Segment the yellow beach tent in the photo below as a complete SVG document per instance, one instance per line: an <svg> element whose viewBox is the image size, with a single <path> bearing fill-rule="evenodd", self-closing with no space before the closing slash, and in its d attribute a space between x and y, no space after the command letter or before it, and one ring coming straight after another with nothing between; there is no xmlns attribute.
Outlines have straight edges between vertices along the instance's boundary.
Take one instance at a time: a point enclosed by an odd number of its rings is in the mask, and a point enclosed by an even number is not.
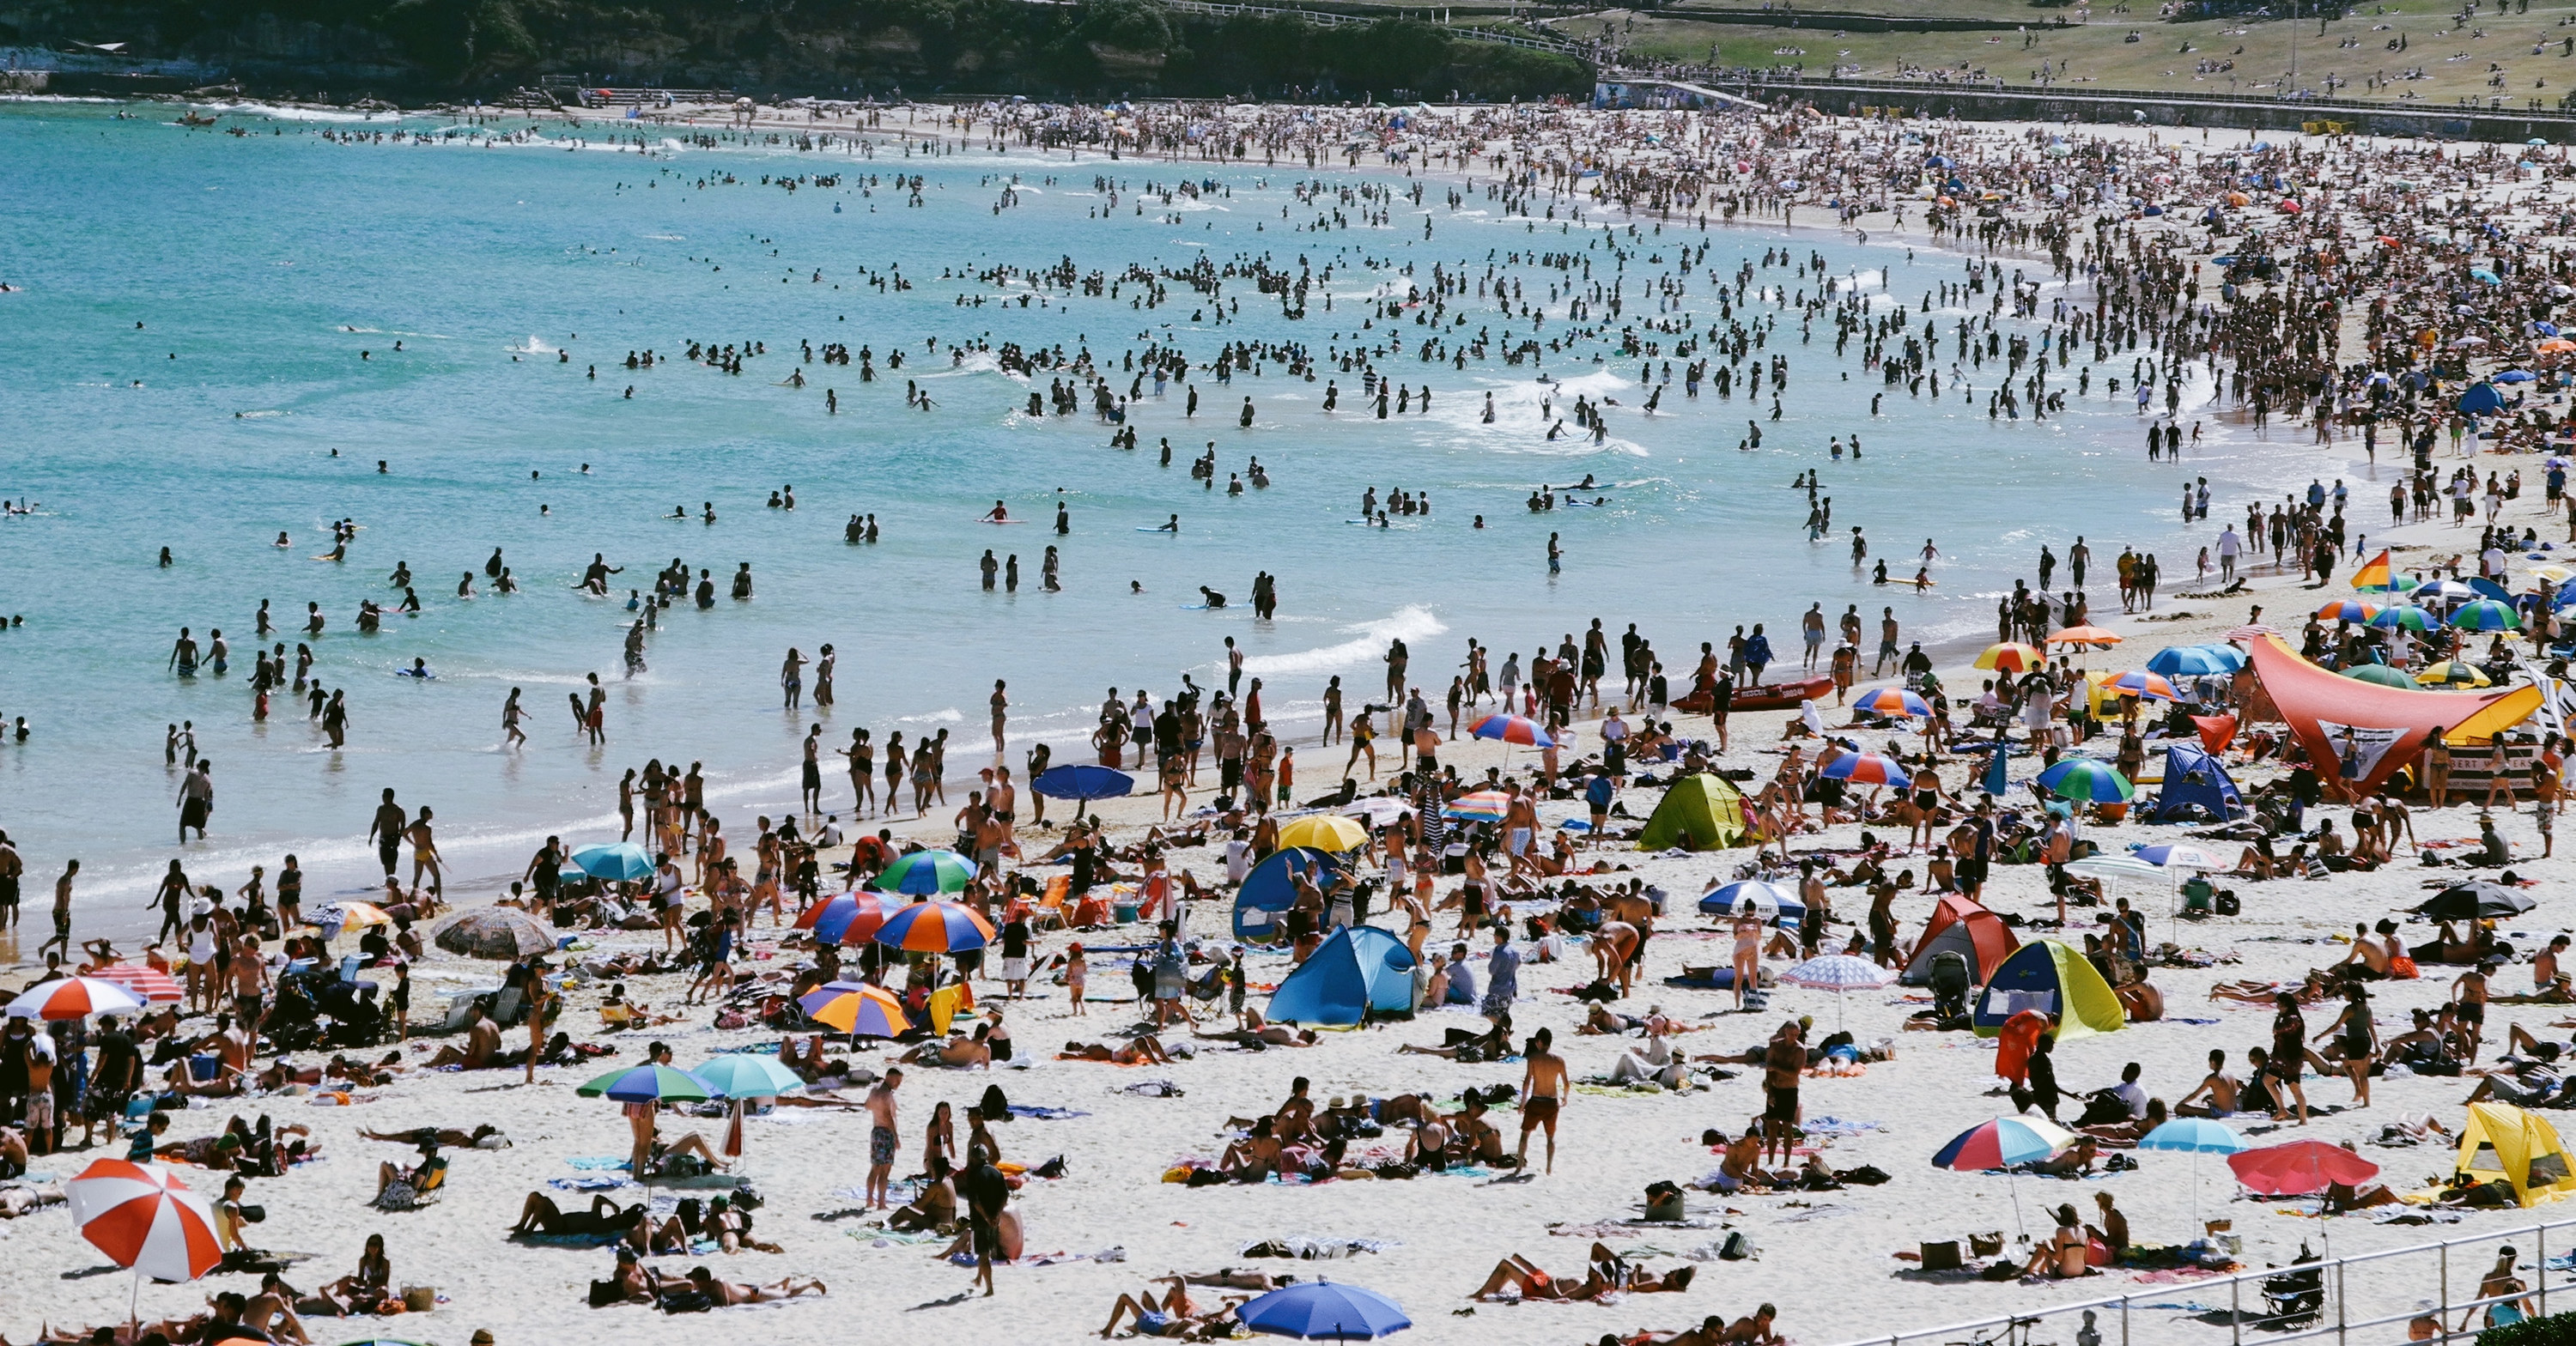
<svg viewBox="0 0 2576 1346"><path fill-rule="evenodd" d="M2552 1123L2525 1109L2501 1103L2483 1102L2469 1105L2456 1167L2483 1181L2500 1175L2511 1185L2522 1207L2576 1192L2576 1168Z"/></svg>

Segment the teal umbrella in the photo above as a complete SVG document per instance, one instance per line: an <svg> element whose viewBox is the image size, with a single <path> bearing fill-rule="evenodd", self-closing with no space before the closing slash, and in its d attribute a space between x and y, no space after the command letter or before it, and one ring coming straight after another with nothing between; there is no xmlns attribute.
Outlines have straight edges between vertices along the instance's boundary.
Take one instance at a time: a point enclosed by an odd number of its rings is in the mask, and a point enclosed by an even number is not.
<svg viewBox="0 0 2576 1346"><path fill-rule="evenodd" d="M2107 764L2087 758L2067 758L2043 771L2038 778L2042 787L2062 798L2074 801L2104 803L2127 801L2134 796L2134 788L2128 780Z"/></svg>
<svg viewBox="0 0 2576 1346"><path fill-rule="evenodd" d="M774 1097L782 1093L804 1089L806 1081L770 1056L750 1053L729 1053L714 1058L688 1072L704 1084L714 1096L732 1099Z"/></svg>
<svg viewBox="0 0 2576 1346"><path fill-rule="evenodd" d="M640 847L629 841L589 846L576 851L570 857L573 866L592 877L606 880L632 882L650 878L656 870L652 858Z"/></svg>
<svg viewBox="0 0 2576 1346"><path fill-rule="evenodd" d="M2224 1124L2206 1118L2176 1118L2154 1129L2138 1142L2139 1148L2193 1153L2193 1217L2196 1225L2199 1185L2198 1155L2208 1153L2231 1155L2252 1148L2246 1140Z"/></svg>
<svg viewBox="0 0 2576 1346"><path fill-rule="evenodd" d="M2372 626L2385 629L2401 628L2412 631L2427 631L2441 624L2439 617L2427 609L2414 605L2397 605L2382 609L2370 622Z"/></svg>

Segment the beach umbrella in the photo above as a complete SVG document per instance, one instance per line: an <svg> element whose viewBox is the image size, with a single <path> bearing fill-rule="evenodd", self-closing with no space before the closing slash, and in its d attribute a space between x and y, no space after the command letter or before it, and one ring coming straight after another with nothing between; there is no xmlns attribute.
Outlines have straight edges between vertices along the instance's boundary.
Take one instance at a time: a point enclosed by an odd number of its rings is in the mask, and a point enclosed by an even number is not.
<svg viewBox="0 0 2576 1346"><path fill-rule="evenodd" d="M130 1295L130 1317L144 1277L172 1283L194 1280L214 1270L222 1262L212 1212L201 1195L189 1189L176 1172L157 1163L137 1163L120 1159L98 1159L63 1185L69 1212L85 1239L117 1263L136 1272Z"/></svg>
<svg viewBox="0 0 2576 1346"><path fill-rule="evenodd" d="M2367 623L2377 616L2379 609L2374 605L2358 600L2346 599L2329 601L2316 611L2316 618L2321 621Z"/></svg>
<svg viewBox="0 0 2576 1346"><path fill-rule="evenodd" d="M570 857L571 865L591 877L610 881L631 882L647 879L656 871L653 859L643 848L629 841L586 846L573 852Z"/></svg>
<svg viewBox="0 0 2576 1346"><path fill-rule="evenodd" d="M1483 717L1470 726L1469 734L1476 738L1544 748L1556 745L1556 740L1541 723L1524 717L1498 714Z"/></svg>
<svg viewBox="0 0 2576 1346"><path fill-rule="evenodd" d="M853 946L866 944L884 922L902 909L901 904L890 904L882 895L871 892L846 892L810 907L797 918L793 928L810 930L817 941Z"/></svg>
<svg viewBox="0 0 2576 1346"><path fill-rule="evenodd" d="M1508 815L1511 797L1503 791L1486 790L1467 793L1448 803L1443 810L1443 816L1473 821L1499 822Z"/></svg>
<svg viewBox="0 0 2576 1346"><path fill-rule="evenodd" d="M2196 645L2169 647L2150 657L2145 666L2147 670L2167 677L2206 676L2229 674L2242 667L2245 661L2241 653L2225 646Z"/></svg>
<svg viewBox="0 0 2576 1346"><path fill-rule="evenodd" d="M2223 634L2223 639L2234 642L2246 642L2267 637L2276 637L2281 634L2278 629L2267 624L2253 623L2232 628Z"/></svg>
<svg viewBox="0 0 2576 1346"><path fill-rule="evenodd" d="M1746 903L1751 903L1755 916L1767 923L1793 911L1803 917L1804 905L1797 893L1790 889L1764 880L1752 879L1722 885L1699 900L1699 910L1714 917L1732 915Z"/></svg>
<svg viewBox="0 0 2576 1346"><path fill-rule="evenodd" d="M2335 1183L2357 1187L2379 1175L2379 1166L2350 1151L2322 1141L2302 1140L2228 1155L2227 1162L2245 1188L2263 1195L2301 1195L2318 1193Z"/></svg>
<svg viewBox="0 0 2576 1346"><path fill-rule="evenodd" d="M604 1097L623 1102L705 1101L716 1092L691 1072L665 1065L645 1064L613 1070L578 1087L576 1093L583 1097Z"/></svg>
<svg viewBox="0 0 2576 1346"><path fill-rule="evenodd" d="M1895 981L1897 974L1868 959L1845 954L1828 954L1802 962L1781 975L1780 980L1783 984L1836 992L1837 1030L1842 1027L1843 995L1849 991L1878 989Z"/></svg>
<svg viewBox="0 0 2576 1346"><path fill-rule="evenodd" d="M2456 579L2442 579L2422 586L2415 593L2415 599L2422 600L2448 601L2452 600L2469 601L2493 596L2479 589L2473 582Z"/></svg>
<svg viewBox="0 0 2576 1346"><path fill-rule="evenodd" d="M2418 906L2416 914L2439 920L2499 919L2532 910L2537 903L2523 893L2489 881L2476 880L2450 886Z"/></svg>
<svg viewBox="0 0 2576 1346"><path fill-rule="evenodd" d="M1308 1339L1369 1340L1409 1328L1413 1323L1391 1299L1364 1288L1321 1280L1290 1285L1246 1301L1235 1309L1238 1320L1252 1332Z"/></svg>
<svg viewBox="0 0 2576 1346"><path fill-rule="evenodd" d="M1929 704L1919 694L1899 688L1890 687L1878 689L1861 695L1852 702L1855 711L1893 717L1927 717L1931 714Z"/></svg>
<svg viewBox="0 0 2576 1346"><path fill-rule="evenodd" d="M1988 755L1979 788L1989 796L2000 797L2009 790L2008 769L2009 750L1999 741Z"/></svg>
<svg viewBox="0 0 2576 1346"><path fill-rule="evenodd" d="M327 905L319 910L322 915L337 915L342 930L371 926L391 924L393 918L380 907L366 902L353 901Z"/></svg>
<svg viewBox="0 0 2576 1346"><path fill-rule="evenodd" d="M2491 599L2481 599L2465 604L2451 614L2447 624L2455 628L2481 631L2518 630L2521 625L2518 615L2510 604Z"/></svg>
<svg viewBox="0 0 2576 1346"><path fill-rule="evenodd" d="M2214 1120L2203 1118L2175 1118L2156 1128L2139 1141L2139 1148L2185 1152L2193 1154L2193 1221L2198 1224L2199 1155L2211 1153L2230 1155L2249 1149L2249 1143L2230 1128Z"/></svg>
<svg viewBox="0 0 2576 1346"><path fill-rule="evenodd" d="M1984 1172L2002 1168L2008 1172L2008 1190L2012 1193L2018 1229L2022 1227L2016 1186L2010 1182L2009 1171L2016 1166L2048 1159L2077 1140L2076 1136L2041 1117L1999 1117L1971 1128L1942 1147L1932 1158L1932 1166L1962 1172Z"/></svg>
<svg viewBox="0 0 2576 1346"><path fill-rule="evenodd" d="M88 975L94 979L109 982L122 987L150 1003L178 1002L184 999L184 985L166 970L154 967L147 963L119 963L96 969Z"/></svg>
<svg viewBox="0 0 2576 1346"><path fill-rule="evenodd" d="M2353 680L2381 686L2402 689L2414 689L2415 681L2402 671L2383 664L2361 664L2341 671L2342 676Z"/></svg>
<svg viewBox="0 0 2576 1346"><path fill-rule="evenodd" d="M808 1018L858 1038L899 1038L912 1028L912 1020L903 1013L903 1002L886 988L853 981L826 982L819 990L808 991L796 1004Z"/></svg>
<svg viewBox="0 0 2576 1346"><path fill-rule="evenodd" d="M738 1157L744 1152L743 1123L747 1099L768 1098L805 1086L802 1078L769 1056L747 1053L727 1053L706 1062L691 1072L728 1102L729 1122L722 1151L729 1157Z"/></svg>
<svg viewBox="0 0 2576 1346"><path fill-rule="evenodd" d="M2083 877L2109 880L2131 879L2168 882L2171 876L2154 864L2129 856L2095 855L2068 862L2064 867L2067 872Z"/></svg>
<svg viewBox="0 0 2576 1346"><path fill-rule="evenodd" d="M2144 846L2134 853L2136 859L2165 868L2215 872L2232 868L2231 863L2206 847L2186 842L2169 842Z"/></svg>
<svg viewBox="0 0 2576 1346"><path fill-rule="evenodd" d="M2116 645L2124 639L2116 633L2096 626L2086 625L2062 629L2048 637L2049 643L2091 647Z"/></svg>
<svg viewBox="0 0 2576 1346"><path fill-rule="evenodd" d="M1070 764L1052 767L1031 780L1031 788L1045 797L1077 800L1076 822L1082 818L1082 805L1094 800L1129 796L1135 787L1135 779L1126 773L1094 764Z"/></svg>
<svg viewBox="0 0 2576 1346"><path fill-rule="evenodd" d="M145 1003L139 995L114 982L86 976L72 976L39 983L12 1000L5 1008L6 1017L45 1020L80 1020L96 1014L121 1014L139 1012Z"/></svg>
<svg viewBox="0 0 2576 1346"><path fill-rule="evenodd" d="M2164 676L2148 671L2135 670L2114 675L2101 684L2105 690L2146 699L2181 700L2180 694Z"/></svg>
<svg viewBox="0 0 2576 1346"><path fill-rule="evenodd" d="M1283 826L1278 833L1279 848L1309 847L1335 853L1347 852L1363 847L1368 841L1368 831L1351 817L1332 814L1317 814L1297 819Z"/></svg>
<svg viewBox="0 0 2576 1346"><path fill-rule="evenodd" d="M975 862L951 850L928 849L899 856L871 881L869 887L879 891L923 896L963 890L979 871Z"/></svg>
<svg viewBox="0 0 2576 1346"><path fill-rule="evenodd" d="M2108 764L2086 758L2067 758L2043 771L2038 779L2041 786L2060 797L2075 801L2101 803L2126 801L2134 796L2134 786Z"/></svg>
<svg viewBox="0 0 2576 1346"><path fill-rule="evenodd" d="M2019 673L2046 666L2047 657L2044 652L2028 644L2017 642L2004 642L1989 646L1977 656L1972 666L1978 669Z"/></svg>
<svg viewBox="0 0 2576 1346"><path fill-rule="evenodd" d="M1387 796L1372 796L1356 800L1342 810L1345 815L1361 819L1370 827L1382 828L1390 825L1410 811L1410 803L1405 799Z"/></svg>
<svg viewBox="0 0 2576 1346"><path fill-rule="evenodd" d="M433 936L433 942L441 949L464 956L508 960L551 951L558 947L559 936L551 927L518 908L493 906L470 909L447 921Z"/></svg>
<svg viewBox="0 0 2576 1346"><path fill-rule="evenodd" d="M2485 672L2474 665L2458 660L2445 660L2428 665L2414 675L2414 683L2426 686L2450 686L2483 687L2491 685L2492 680Z"/></svg>
<svg viewBox="0 0 2576 1346"><path fill-rule="evenodd" d="M944 954L985 947L993 938L994 929L984 917L969 907L950 901L924 901L907 906L886 921L872 938L873 943L905 951Z"/></svg>
<svg viewBox="0 0 2576 1346"><path fill-rule="evenodd" d="M1899 763L1883 755L1874 753L1847 753L1827 763L1818 773L1824 778L1848 781L1860 785L1883 785L1902 789L1910 786L1910 776Z"/></svg>

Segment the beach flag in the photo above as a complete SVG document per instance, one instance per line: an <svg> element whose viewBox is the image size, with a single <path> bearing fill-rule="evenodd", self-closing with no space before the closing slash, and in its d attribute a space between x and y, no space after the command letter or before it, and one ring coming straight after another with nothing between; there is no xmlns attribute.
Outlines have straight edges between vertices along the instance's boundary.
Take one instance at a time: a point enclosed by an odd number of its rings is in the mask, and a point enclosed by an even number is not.
<svg viewBox="0 0 2576 1346"><path fill-rule="evenodd" d="M2392 592L2394 588L2391 566L2391 552L2385 549L2362 567L2352 577L2351 584L2355 590L2363 592Z"/></svg>

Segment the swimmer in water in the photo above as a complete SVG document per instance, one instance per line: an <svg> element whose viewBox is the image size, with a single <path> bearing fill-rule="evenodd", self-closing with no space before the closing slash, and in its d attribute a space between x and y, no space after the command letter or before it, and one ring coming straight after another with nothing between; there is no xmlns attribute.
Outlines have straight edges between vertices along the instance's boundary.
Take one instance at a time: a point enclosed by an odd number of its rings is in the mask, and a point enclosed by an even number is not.
<svg viewBox="0 0 2576 1346"><path fill-rule="evenodd" d="M288 533L282 529L273 545L282 549L289 548L291 544Z"/></svg>
<svg viewBox="0 0 2576 1346"><path fill-rule="evenodd" d="M1206 586L1200 586L1200 590L1203 596L1205 606L1211 610L1224 608L1226 604L1226 596Z"/></svg>
<svg viewBox="0 0 2576 1346"><path fill-rule="evenodd" d="M1176 535L1180 530L1177 513L1168 516L1166 524L1151 531L1168 532Z"/></svg>
<svg viewBox="0 0 2576 1346"><path fill-rule="evenodd" d="M1008 521L1008 514L1006 504L998 499L992 509L982 516L982 521L999 523Z"/></svg>
<svg viewBox="0 0 2576 1346"><path fill-rule="evenodd" d="M429 679L434 676L426 667L424 658L416 657L412 667L398 671L401 675L419 679Z"/></svg>

